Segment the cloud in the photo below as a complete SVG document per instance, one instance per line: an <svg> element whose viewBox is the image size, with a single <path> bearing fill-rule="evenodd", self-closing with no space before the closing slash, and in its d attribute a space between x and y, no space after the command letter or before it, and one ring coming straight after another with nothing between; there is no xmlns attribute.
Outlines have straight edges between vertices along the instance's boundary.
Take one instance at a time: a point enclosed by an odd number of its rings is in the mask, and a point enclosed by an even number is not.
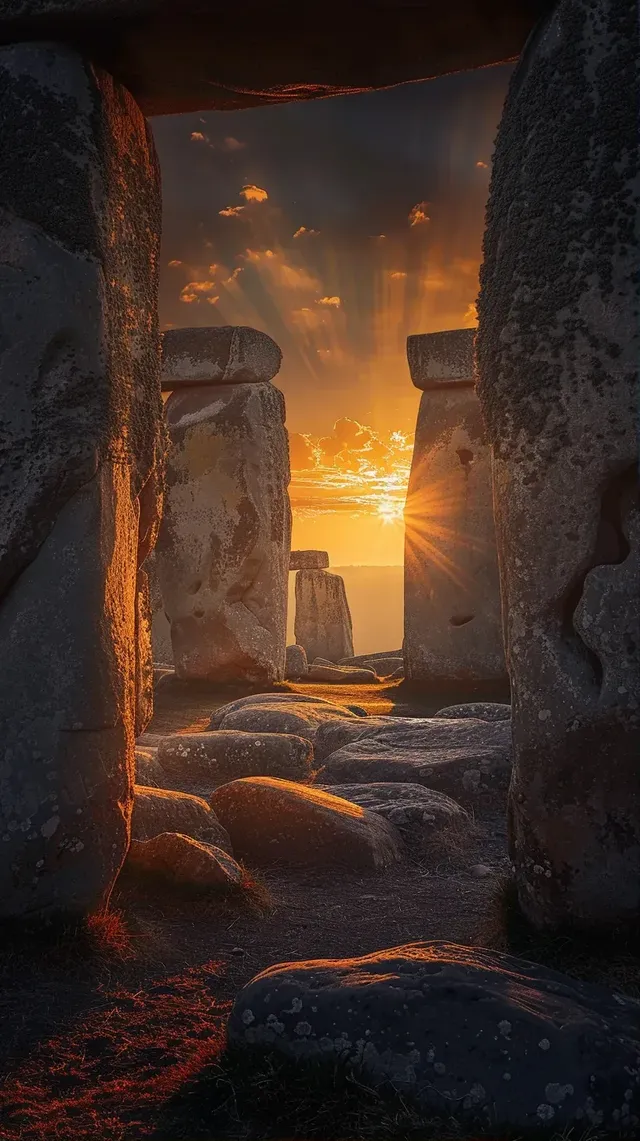
<svg viewBox="0 0 640 1141"><path fill-rule="evenodd" d="M476 327L478 323L477 307L476 302L472 302L468 307L463 318L463 327Z"/></svg>
<svg viewBox="0 0 640 1141"><path fill-rule="evenodd" d="M336 296L326 296L322 298L317 300L316 304L320 306L338 308L340 307L342 303L340 297Z"/></svg>
<svg viewBox="0 0 640 1141"><path fill-rule="evenodd" d="M306 236L310 237L319 235L320 231L310 228L304 226L300 226L297 231L293 234L293 238L297 239L301 237Z"/></svg>
<svg viewBox="0 0 640 1141"><path fill-rule="evenodd" d="M398 280L403 279L407 277L407 273L403 271L395 271L390 273L390 278L393 280Z"/></svg>
<svg viewBox="0 0 640 1141"><path fill-rule="evenodd" d="M183 264L181 260L177 259L173 259L168 262L168 266L172 268L181 266Z"/></svg>
<svg viewBox="0 0 640 1141"><path fill-rule="evenodd" d="M268 199L268 195L267 191L253 184L247 184L241 188L240 193L243 198L248 202L262 203Z"/></svg>
<svg viewBox="0 0 640 1141"><path fill-rule="evenodd" d="M480 160L476 162L476 167L479 168L485 169L489 168L487 163Z"/></svg>
<svg viewBox="0 0 640 1141"><path fill-rule="evenodd" d="M311 469L317 465L317 449L314 449L309 435L298 433L290 433L289 440L290 461L292 469L297 470Z"/></svg>
<svg viewBox="0 0 640 1141"><path fill-rule="evenodd" d="M430 218L427 213L428 204L425 200L416 204L411 210L409 214L409 222L412 227L430 222Z"/></svg>
<svg viewBox="0 0 640 1141"><path fill-rule="evenodd" d="M245 209L245 207L241 205L236 206L230 206L222 209L218 211L219 215L223 217L235 217L240 216Z"/></svg>
<svg viewBox="0 0 640 1141"><path fill-rule="evenodd" d="M189 304L203 300L207 300L211 304L217 303L219 297L211 298L216 289L215 281L209 280L204 281L193 281L184 286L180 294L180 300L185 303Z"/></svg>
<svg viewBox="0 0 640 1141"><path fill-rule="evenodd" d="M204 142L208 141L203 133L199 131L193 131L190 137L191 141Z"/></svg>

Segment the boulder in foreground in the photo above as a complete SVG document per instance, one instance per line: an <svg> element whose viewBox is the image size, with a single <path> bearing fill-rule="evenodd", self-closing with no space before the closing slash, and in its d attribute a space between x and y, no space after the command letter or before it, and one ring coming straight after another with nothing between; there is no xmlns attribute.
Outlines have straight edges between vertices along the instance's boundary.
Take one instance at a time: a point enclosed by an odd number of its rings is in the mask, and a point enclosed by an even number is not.
<svg viewBox="0 0 640 1141"><path fill-rule="evenodd" d="M444 707L433 715L437 718L450 718L454 719L473 718L489 721L500 721L511 720L511 706L505 703L483 702L472 702Z"/></svg>
<svg viewBox="0 0 640 1141"><path fill-rule="evenodd" d="M505 954L440 942L406 944L359 958L278 964L256 976L236 997L228 1027L229 1044L243 1051L245 1071L265 1054L277 1054L297 1063L325 1060L354 1073L374 1088L389 1083L426 1114L453 1117L468 1127L512 1128L550 1137L571 1127L579 1137L591 1127L606 1129L608 1137L637 1138L640 1125L640 1002Z"/></svg>
<svg viewBox="0 0 640 1141"><path fill-rule="evenodd" d="M379 816L345 800L319 789L268 777L253 777L234 781L217 789L211 799L211 807L228 831L237 854L248 861L260 864L279 861L289 864L321 866L343 866L366 869L381 869L400 860L402 852L402 841L396 829Z"/></svg>
<svg viewBox="0 0 640 1141"><path fill-rule="evenodd" d="M204 799L178 791L134 786L134 805L131 824L131 840L149 840L162 833L169 832L181 833L206 843L211 843L230 852L231 846L228 834Z"/></svg>
<svg viewBox="0 0 640 1141"><path fill-rule="evenodd" d="M320 699L310 699L297 694L260 694L253 698L239 699L217 711L211 718L209 729L239 730L252 733L258 732L292 734L313 742L319 726L327 721L339 719L361 720L353 711L344 706Z"/></svg>
<svg viewBox="0 0 640 1141"><path fill-rule="evenodd" d="M459 827L462 835L466 825L469 833L473 824L469 815L453 798L418 784L380 782L367 784L363 783L335 786L315 786L377 814L397 827L405 840L413 846L418 846L431 838L443 829L453 825Z"/></svg>
<svg viewBox="0 0 640 1141"><path fill-rule="evenodd" d="M242 874L241 868L229 854L213 844L203 843L183 834L172 832L164 832L146 841L132 841L127 860L128 869L162 877L179 887L203 889L236 886L241 882Z"/></svg>
<svg viewBox="0 0 640 1141"><path fill-rule="evenodd" d="M176 734L165 738L158 749L158 758L167 775L177 781L211 782L211 786L247 776L265 775L297 780L310 776L313 748L307 739L289 734L267 733L249 733L238 731L220 730L211 732Z"/></svg>

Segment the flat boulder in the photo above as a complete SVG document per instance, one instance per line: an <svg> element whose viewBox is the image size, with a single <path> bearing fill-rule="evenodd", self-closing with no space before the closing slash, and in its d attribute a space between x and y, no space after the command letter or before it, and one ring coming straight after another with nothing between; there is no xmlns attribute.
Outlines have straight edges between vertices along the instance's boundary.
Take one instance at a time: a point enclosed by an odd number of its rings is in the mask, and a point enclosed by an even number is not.
<svg viewBox="0 0 640 1141"><path fill-rule="evenodd" d="M161 378L162 388L169 391L190 386L270 382L279 370L283 355L278 345L266 334L253 328L240 326L206 326L201 327L169 329L162 334L162 361Z"/></svg>
<svg viewBox="0 0 640 1141"><path fill-rule="evenodd" d="M172 779L211 783L211 787L246 776L265 775L301 781L310 776L313 747L307 739L289 734L267 733L252 733L228 730L209 732L177 734L165 738L158 749L158 758L165 771Z"/></svg>
<svg viewBox="0 0 640 1141"><path fill-rule="evenodd" d="M297 680L307 673L308 665L306 652L303 647L296 644L293 644L286 647L285 664L285 680Z"/></svg>
<svg viewBox="0 0 640 1141"><path fill-rule="evenodd" d="M386 727L398 719L386 716L371 716L366 718L356 718L348 719L342 718L323 721L318 727L314 741L314 758L316 762L323 760L347 744L357 740L366 735Z"/></svg>
<svg viewBox="0 0 640 1141"><path fill-rule="evenodd" d="M382 817L397 827L407 842L413 845L419 844L444 828L459 825L463 830L465 823L472 824L467 812L452 798L418 784L380 782L368 784L363 783L335 786L317 786Z"/></svg>
<svg viewBox="0 0 640 1141"><path fill-rule="evenodd" d="M329 557L328 552L316 550L298 550L291 551L289 567L290 571L306 570L311 569L325 569L329 567Z"/></svg>
<svg viewBox="0 0 640 1141"><path fill-rule="evenodd" d="M449 718L453 719L474 718L489 721L505 721L511 719L511 705L502 703L480 702L472 702L444 707L433 715L437 718Z"/></svg>
<svg viewBox="0 0 640 1141"><path fill-rule="evenodd" d="M341 658L337 664L341 665L361 666L371 660L386 660L390 658L395 658L403 662L403 656L402 649L397 650L383 651L361 655L350 656Z"/></svg>
<svg viewBox="0 0 640 1141"><path fill-rule="evenodd" d="M404 669L403 657L388 657L380 658L378 657L366 659L362 664L363 668L372 669L380 677L388 678L400 668Z"/></svg>
<svg viewBox="0 0 640 1141"><path fill-rule="evenodd" d="M356 719L357 715L346 707L326 701L295 700L299 695L284 695L294 700L281 701L258 700L254 703L238 704L236 708L230 708L237 703L231 703L221 719L216 713L210 724L210 729L219 728L249 732L292 734L313 742L319 726L326 721L338 719ZM277 697L279 695L257 695L262 698Z"/></svg>
<svg viewBox="0 0 640 1141"><path fill-rule="evenodd" d="M203 889L232 887L241 884L242 870L233 857L219 847L199 841L190 836L174 832L163 832L148 840L132 840L126 863L127 869L160 877L179 887Z"/></svg>
<svg viewBox="0 0 640 1141"><path fill-rule="evenodd" d="M309 668L305 681L334 684L369 684L377 682L379 679L375 671L367 669L335 666L329 665L312 664Z"/></svg>
<svg viewBox="0 0 640 1141"><path fill-rule="evenodd" d="M211 799L211 806L228 831L236 852L250 862L261 864L283 861L287 864L321 866L343 866L365 869L381 869L400 860L402 852L402 841L397 829L378 815L320 789L268 777L253 777L234 781L217 789Z"/></svg>
<svg viewBox="0 0 640 1141"><path fill-rule="evenodd" d="M477 719L394 718L395 724L364 735L328 756L317 778L320 784L336 785L360 782L405 782L422 784L460 800L473 803L484 794L502 798L506 795L511 771L511 723L506 721L488 722Z"/></svg>
<svg viewBox="0 0 640 1141"><path fill-rule="evenodd" d="M469 1129L489 1129L491 1137L506 1129L548 1138L570 1129L580 1136L594 1129L611 1137L637 1137L640 1124L640 1082L637 1075L640 1052L640 1002L506 954L441 942L422 942L400 946L358 958L277 964L257 975L236 997L228 1024L228 1043L240 1052L244 1067L262 1066L265 1055L279 1056L301 1065L322 1060L356 1076L373 1089L389 1083L425 1115L451 1117Z"/></svg>
<svg viewBox="0 0 640 1141"><path fill-rule="evenodd" d="M134 803L131 824L131 840L149 840L164 832L180 833L231 852L230 837L206 801L202 798L178 791L140 786L134 786Z"/></svg>

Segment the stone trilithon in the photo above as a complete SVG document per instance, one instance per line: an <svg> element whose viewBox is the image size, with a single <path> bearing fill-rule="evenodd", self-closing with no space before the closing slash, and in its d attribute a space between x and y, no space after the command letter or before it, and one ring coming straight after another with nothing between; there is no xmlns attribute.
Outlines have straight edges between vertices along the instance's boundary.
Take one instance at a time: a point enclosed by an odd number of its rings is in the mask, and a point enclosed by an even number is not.
<svg viewBox="0 0 640 1141"><path fill-rule="evenodd" d="M492 446L497 535L513 701L514 768L509 807L510 846L522 908L538 926L614 924L637 917L640 904L640 593L638 491L638 439L640 324L638 285L640 180L638 134L638 29L636 0L563 0L531 38L513 77L497 140L487 220L477 343L480 396Z"/></svg>

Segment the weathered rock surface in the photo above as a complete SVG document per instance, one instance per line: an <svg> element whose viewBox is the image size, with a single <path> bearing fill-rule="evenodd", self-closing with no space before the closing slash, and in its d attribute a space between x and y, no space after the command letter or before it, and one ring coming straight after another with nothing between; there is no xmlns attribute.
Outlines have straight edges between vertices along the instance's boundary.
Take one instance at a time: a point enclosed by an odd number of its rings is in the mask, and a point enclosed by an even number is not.
<svg viewBox="0 0 640 1141"><path fill-rule="evenodd" d="M345 745L377 730L388 727L397 723L397 718L389 716L371 716L364 718L345 718L325 720L318 726L314 739L314 757L316 762L324 759Z"/></svg>
<svg viewBox="0 0 640 1141"><path fill-rule="evenodd" d="M317 777L318 783L336 785L359 782L405 782L422 784L467 803L490 797L503 802L511 774L511 722L488 722L475 719L447 720L412 718L396 719L397 725L377 729L342 747L327 758Z"/></svg>
<svg viewBox="0 0 640 1141"><path fill-rule="evenodd" d="M372 669L381 677L388 678L399 669L404 669L403 657L392 657L382 658L378 657L366 659L362 662L363 667Z"/></svg>
<svg viewBox="0 0 640 1141"><path fill-rule="evenodd" d="M458 802L443 794L418 784L398 783L357 783L337 786L325 785L314 786L345 799L381 816L398 828L406 842L413 846L418 846L445 828L456 826L463 832L465 825L471 826L471 818Z"/></svg>
<svg viewBox="0 0 640 1141"><path fill-rule="evenodd" d="M313 664L309 668L306 678L309 682L324 682L334 684L369 684L380 680L374 670L328 665L319 665Z"/></svg>
<svg viewBox="0 0 640 1141"><path fill-rule="evenodd" d="M157 574L156 553L155 548L147 558L144 565L149 584L149 599L151 614L151 638L153 663L160 664L173 666L173 650L171 640L171 627L164 610L164 605Z"/></svg>
<svg viewBox="0 0 640 1141"><path fill-rule="evenodd" d="M290 563L289 567L290 571L306 570L311 569L325 569L329 567L329 557L328 552L316 550L292 550L290 556Z"/></svg>
<svg viewBox="0 0 640 1141"><path fill-rule="evenodd" d="M561 1L532 38L513 77L497 139L485 238L477 342L480 398L493 452L494 494L513 701L514 773L510 793L510 848L522 907L531 921L546 928L565 923L602 927L636 919L640 908L640 535L638 491L640 304L637 286L640 171L637 113L639 94L637 9L629 0Z"/></svg>
<svg viewBox="0 0 640 1141"><path fill-rule="evenodd" d="M506 678L501 621L501 607L492 499L490 450L485 437L480 405L473 387L472 330L457 330L408 338L408 355L414 383L432 386L421 398L406 506L405 557L404 657L406 677L413 681L498 681ZM461 352L458 340L462 335L466 352ZM467 368L466 380L458 375Z"/></svg>
<svg viewBox="0 0 640 1141"><path fill-rule="evenodd" d="M142 619L144 582L136 575L154 539L160 507L156 469L164 447L158 369L157 278L160 220L159 171L150 131L129 93L70 49L52 44L23 44L0 47L0 293L3 299L0 368L0 416L3 458L0 479L0 714L2 741L0 780L0 915L37 917L60 911L79 916L104 906L126 853L131 806L135 732L149 715L149 667Z"/></svg>
<svg viewBox="0 0 640 1141"><path fill-rule="evenodd" d="M352 622L342 577L322 570L301 570L296 573L295 588L295 632L296 642L304 647L309 661L321 656L331 662L338 662L341 658L353 654Z"/></svg>
<svg viewBox="0 0 640 1141"><path fill-rule="evenodd" d="M207 326L202 327L171 329L162 333L162 357L161 378L162 390L169 391L193 386L269 382L278 373L282 359L282 353L278 345L266 334L250 327L238 326Z"/></svg>
<svg viewBox="0 0 640 1141"><path fill-rule="evenodd" d="M433 717L459 720L465 718L471 718L489 721L505 721L511 719L511 706L503 703L479 702L473 702L444 707L435 713Z"/></svg>
<svg viewBox="0 0 640 1141"><path fill-rule="evenodd" d="M190 836L174 832L163 832L148 840L132 840L126 864L129 869L162 877L177 886L185 888L200 888L204 889L235 886L241 883L242 870L233 858L220 847L199 841Z"/></svg>
<svg viewBox="0 0 640 1141"><path fill-rule="evenodd" d="M251 694L234 700L218 708L212 713L209 726L211 730L223 727L223 722L230 713L253 706L278 704L284 706L301 704L319 706L333 710L337 710L333 717L349 716L351 710L358 707L337 704L329 699L310 694L274 691L265 693ZM361 717L367 717L366 711L362 709L357 715ZM149 738L149 734L144 734L145 740Z"/></svg>
<svg viewBox="0 0 640 1141"><path fill-rule="evenodd" d="M167 788L167 777L158 761L156 748L146 748L135 746L135 784L151 788Z"/></svg>
<svg viewBox="0 0 640 1141"><path fill-rule="evenodd" d="M211 843L231 853L231 846L228 834L204 799L180 791L136 786L133 812L131 822L131 837L136 840L149 840L163 832L177 832L207 843Z"/></svg>
<svg viewBox="0 0 640 1141"><path fill-rule="evenodd" d="M307 739L288 734L268 733L252 733L224 730L209 732L178 734L165 738L158 748L158 758L163 768L173 780L183 779L210 783L212 788L218 784L246 776L265 775L301 781L310 775L313 748Z"/></svg>
<svg viewBox="0 0 640 1141"><path fill-rule="evenodd" d="M209 726L211 730L219 728L239 730L252 733L256 732L294 734L313 743L319 726L325 722L337 719L362 721L358 715L345 707L320 699L308 699L296 694L286 695L264 694L257 696L265 700L240 699L224 708L228 711L218 710L213 716ZM279 696L290 700L276 700Z"/></svg>
<svg viewBox="0 0 640 1141"><path fill-rule="evenodd" d="M316 788L266 777L254 777L235 781L220 787L211 797L211 806L229 832L235 850L240 857L259 864L281 861L293 864L381 869L401 859L402 847L400 836L394 827L378 816L344 800Z"/></svg>
<svg viewBox="0 0 640 1141"><path fill-rule="evenodd" d="M466 0L440 11L435 22L431 6L422 3L405 10L388 0L383 4L370 2L342 13L339 37L330 12L320 18L315 10L301 9L293 22L288 7L251 5L251 38L233 10L197 0L47 0L4 0L0 17L0 41L27 39L63 39L71 33L80 50L109 70L134 95L147 115L171 114L208 109L224 110L373 89L501 62L518 56L538 16L547 9L540 0L515 8L511 0L498 0L489 12ZM362 52L362 27L367 24L367 52Z"/></svg>
<svg viewBox="0 0 640 1141"><path fill-rule="evenodd" d="M255 1052L275 1053L297 1062L325 1059L355 1072L367 1085L377 1087L387 1081L426 1113L455 1119L471 1127L511 1128L551 1137L568 1128L578 1134L592 1127L602 1128L608 1137L635 1137L640 1123L640 1088L637 1059L640 1053L640 1006L637 1001L508 955L449 943L412 943L359 958L278 964L256 976L236 997L228 1025L229 1042L236 1048L249 1047L245 1065L260 1064Z"/></svg>
<svg viewBox="0 0 640 1141"><path fill-rule="evenodd" d="M286 647L285 665L285 680L297 680L307 673L308 663L306 653L303 647L296 645L291 645Z"/></svg>
<svg viewBox="0 0 640 1141"><path fill-rule="evenodd" d="M399 650L383 651L361 655L349 656L340 659L337 664L342 665L361 666L371 659L380 660L385 660L389 658L395 658L402 662L403 660L403 651L401 647Z"/></svg>
<svg viewBox="0 0 640 1141"><path fill-rule="evenodd" d="M283 395L270 384L258 383L194 388L172 393L164 406L171 437L164 513L156 553L158 578L171 633L176 674L181 679L206 679L213 682L270 683L284 678L288 573L291 515L287 489L290 478Z"/></svg>

